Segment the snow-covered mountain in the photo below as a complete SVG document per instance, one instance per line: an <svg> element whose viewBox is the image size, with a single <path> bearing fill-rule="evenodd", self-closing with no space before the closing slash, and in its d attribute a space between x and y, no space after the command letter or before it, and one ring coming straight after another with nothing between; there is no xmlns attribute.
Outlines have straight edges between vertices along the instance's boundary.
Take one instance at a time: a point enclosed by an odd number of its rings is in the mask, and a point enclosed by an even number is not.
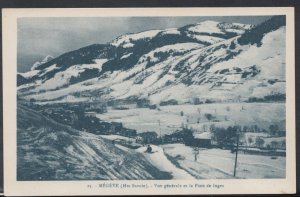
<svg viewBox="0 0 300 197"><path fill-rule="evenodd" d="M281 16L276 16L257 26L235 23L224 23L212 21L207 21L182 27L162 30L151 30L133 34L123 35L106 44L94 44L62 55L35 67L30 72L18 74L18 94L27 99L33 98L38 101L57 101L61 102L82 101L88 100L92 97L103 100L147 99L154 104L175 100L179 103L187 102L195 98L206 100L247 100L251 98L262 98L272 95L285 95L285 18Z"/></svg>

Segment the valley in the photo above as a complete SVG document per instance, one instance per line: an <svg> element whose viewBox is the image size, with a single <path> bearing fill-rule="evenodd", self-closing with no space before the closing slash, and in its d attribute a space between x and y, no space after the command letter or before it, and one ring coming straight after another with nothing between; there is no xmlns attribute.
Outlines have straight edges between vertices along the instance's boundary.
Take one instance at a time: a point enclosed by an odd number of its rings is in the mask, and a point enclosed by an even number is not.
<svg viewBox="0 0 300 197"><path fill-rule="evenodd" d="M158 180L179 179L285 178L287 132L286 128L285 21L284 16L275 16L258 25L219 22L210 20L177 28L144 31L122 35L106 43L97 43L68 52L56 57L49 56L35 63L28 72L17 74L17 138L18 180ZM234 170L234 162L238 154L237 165ZM151 145L151 150L147 152L147 145Z"/></svg>

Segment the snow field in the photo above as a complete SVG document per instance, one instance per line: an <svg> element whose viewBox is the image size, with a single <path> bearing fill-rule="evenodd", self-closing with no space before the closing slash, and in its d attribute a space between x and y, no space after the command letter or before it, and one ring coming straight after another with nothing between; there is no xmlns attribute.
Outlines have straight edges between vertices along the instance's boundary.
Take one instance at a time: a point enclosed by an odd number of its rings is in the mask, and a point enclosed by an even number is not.
<svg viewBox="0 0 300 197"><path fill-rule="evenodd" d="M213 123L217 127L225 127L232 126L236 124L246 126L256 125L260 128L269 129L270 124L277 124L281 129L285 129L285 103L216 103L214 104L188 105L159 106L159 110L153 110L146 108L137 108L125 110L115 110L109 108L107 113L101 114L97 114L97 118L110 122L122 122L125 127L138 130L136 132L154 131L159 134L159 130L161 129L162 134L166 134L171 133L180 128L183 124L196 130L203 131L203 125L208 130ZM215 117L213 120L208 120L205 116L205 114L210 114ZM180 115L181 111L183 112L183 116ZM158 121L160 121L160 125L159 127Z"/></svg>
<svg viewBox="0 0 300 197"><path fill-rule="evenodd" d="M180 167L184 169L195 177L201 179L212 179L233 178L235 155L228 150L216 149L201 149L196 161L194 161L194 156L192 148L186 146L182 144L169 144L162 146L166 154L174 158L178 157L177 158L177 162L179 163ZM258 179L263 178L285 178L285 157L277 157L276 159L272 159L270 156L252 155L243 154L239 153L238 156L236 178Z"/></svg>

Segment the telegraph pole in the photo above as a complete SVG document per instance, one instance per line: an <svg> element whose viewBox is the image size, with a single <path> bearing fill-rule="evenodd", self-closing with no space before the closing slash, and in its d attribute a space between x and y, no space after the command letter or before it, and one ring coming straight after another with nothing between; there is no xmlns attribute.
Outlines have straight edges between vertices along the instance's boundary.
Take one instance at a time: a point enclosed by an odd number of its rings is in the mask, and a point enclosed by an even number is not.
<svg viewBox="0 0 300 197"><path fill-rule="evenodd" d="M162 145L162 140L161 129L160 120L158 120L159 128L160 137L161 143Z"/></svg>
<svg viewBox="0 0 300 197"><path fill-rule="evenodd" d="M239 143L239 134L237 130L236 143L236 154L235 158L234 173L234 178L236 176L236 172L237 162L238 155Z"/></svg>

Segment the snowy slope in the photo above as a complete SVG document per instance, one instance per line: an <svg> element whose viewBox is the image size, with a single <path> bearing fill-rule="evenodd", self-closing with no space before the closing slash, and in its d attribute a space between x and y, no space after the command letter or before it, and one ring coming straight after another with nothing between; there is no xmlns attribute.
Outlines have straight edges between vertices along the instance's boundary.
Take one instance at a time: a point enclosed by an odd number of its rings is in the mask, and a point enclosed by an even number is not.
<svg viewBox="0 0 300 197"><path fill-rule="evenodd" d="M75 65L77 61L82 61L90 63L92 62L87 59L91 58L90 60L99 58L99 57L111 59L124 59L124 55L134 52L149 52L155 48L161 47L165 45L172 44L187 42L192 42L207 45L212 44L210 40L214 40L213 42L224 40L215 35L210 35L210 31L208 28L208 31L201 41L193 37L197 34L199 38L199 32L191 32L187 33L187 27L181 28L173 28L162 30L150 30L138 33L127 34L119 37L110 42L106 45L93 45L76 50L72 52L67 53L53 60L51 56L47 56L43 61L39 62L32 67L32 70L41 70L56 63L63 71L66 63L67 64ZM226 35L226 31L220 26L223 23L218 23L220 27L218 27L220 31L224 31L222 35ZM240 33L231 33L226 37L232 37L236 35L240 35ZM199 26L199 24L194 24L195 27ZM249 27L245 27L244 31ZM149 46L149 41L152 43ZM79 57L82 59L77 59ZM205 22L202 23L205 25ZM228 24L229 26L233 25ZM123 58L119 58L122 56Z"/></svg>
<svg viewBox="0 0 300 197"><path fill-rule="evenodd" d="M64 71L56 73L52 79L47 80L35 89L37 90L35 91L44 90L49 90L56 89L65 85L69 83L72 77L74 77L75 78L80 76L80 74L87 70L89 70L93 69L98 70L99 73L101 70L102 65L108 60L106 59L97 59L94 64L89 64L75 65L70 67ZM52 66L49 67L45 69L44 68L45 72L49 72L49 69L54 70L52 69L56 69L55 65L52 65L55 67L51 68Z"/></svg>
<svg viewBox="0 0 300 197"><path fill-rule="evenodd" d="M155 166L164 171L171 173L171 174L175 180L182 180L186 179L191 180L195 179L194 177L189 174L185 171L177 167L167 159L167 158L164 154L164 152L162 148L158 146L152 145L151 145L153 153L145 153L147 147L142 147L137 150L139 152L144 153L145 157Z"/></svg>
<svg viewBox="0 0 300 197"><path fill-rule="evenodd" d="M160 171L150 163L143 155L132 150L124 150L113 144L109 141L91 133L83 132L72 129L70 127L62 125L44 116L37 112L28 109L22 106L18 106L18 120L17 164L17 180L97 180L108 180L133 179L137 180L150 179L171 179L170 173Z"/></svg>
<svg viewBox="0 0 300 197"><path fill-rule="evenodd" d="M121 36L111 42L111 45L119 47L120 46L122 46L124 48L128 48L134 46L134 44L132 42L142 39L144 39L148 40L152 38L158 34L162 30L149 30L151 31L147 31L134 34L129 34Z"/></svg>
<svg viewBox="0 0 300 197"><path fill-rule="evenodd" d="M72 95L76 99L80 100L81 92L89 93L92 97L95 92L101 92L101 100L122 99L149 99L152 104L156 104L173 99L183 104L193 98L198 98L204 101L208 99L218 101L235 101L239 100L246 101L251 97L263 98L267 96L279 94L285 95L285 25L270 27L273 19L255 27L250 25L235 23L230 24L211 21L206 21L176 29L156 30L151 30L134 34L129 34L121 36L106 45L95 45L86 47L62 56L56 60L52 60L49 64L39 66L39 72L36 71L22 74L23 78L20 77L19 95L23 95L27 99L33 98L40 101L52 101L60 99L63 103L67 95ZM84 63L72 63L71 59L76 59L78 55L83 57ZM257 39L248 41L248 37Z"/></svg>

